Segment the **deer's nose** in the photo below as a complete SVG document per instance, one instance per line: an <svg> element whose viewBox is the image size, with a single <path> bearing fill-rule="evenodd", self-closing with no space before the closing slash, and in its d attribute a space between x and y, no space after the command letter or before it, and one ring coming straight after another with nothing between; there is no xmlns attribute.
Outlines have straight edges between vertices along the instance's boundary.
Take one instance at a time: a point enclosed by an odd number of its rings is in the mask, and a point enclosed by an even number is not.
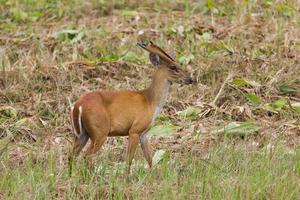
<svg viewBox="0 0 300 200"><path fill-rule="evenodd" d="M186 84L192 84L194 82L192 78L190 76L187 80L186 78L186 82L185 80Z"/></svg>

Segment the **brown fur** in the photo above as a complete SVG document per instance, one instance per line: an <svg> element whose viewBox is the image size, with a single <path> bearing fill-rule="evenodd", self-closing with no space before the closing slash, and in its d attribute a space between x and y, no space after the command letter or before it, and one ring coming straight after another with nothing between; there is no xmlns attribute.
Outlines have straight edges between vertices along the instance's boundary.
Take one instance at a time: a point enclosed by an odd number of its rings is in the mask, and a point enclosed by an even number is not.
<svg viewBox="0 0 300 200"><path fill-rule="evenodd" d="M129 169L139 141L140 140L144 155L150 167L152 166L152 150L150 145L149 145L146 133L150 127L154 119L155 110L160 106L162 97L164 94L165 87L167 82L176 81L187 83L190 83L191 78L189 74L180 68L173 70L168 67L165 62L160 64L160 66L156 71L153 76L152 82L149 88L141 91L101 91L91 92L84 95L75 103L73 111L71 114L75 130L78 135L75 140L73 155L78 155L81 150L85 145L89 137L91 139L91 143L85 155L91 155L100 149L107 137L118 136L129 136L129 142L127 152L127 160L129 165ZM82 108L81 118L83 130L84 131L80 132L79 108Z"/></svg>

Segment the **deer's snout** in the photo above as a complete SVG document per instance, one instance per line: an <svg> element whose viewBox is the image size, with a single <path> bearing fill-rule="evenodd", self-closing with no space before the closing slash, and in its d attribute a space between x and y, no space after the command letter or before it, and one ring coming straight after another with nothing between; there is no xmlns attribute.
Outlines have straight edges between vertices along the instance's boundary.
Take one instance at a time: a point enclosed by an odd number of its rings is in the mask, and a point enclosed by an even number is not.
<svg viewBox="0 0 300 200"><path fill-rule="evenodd" d="M186 85L190 84L193 84L194 81L193 80L191 77L189 77L184 80L184 84L188 84Z"/></svg>

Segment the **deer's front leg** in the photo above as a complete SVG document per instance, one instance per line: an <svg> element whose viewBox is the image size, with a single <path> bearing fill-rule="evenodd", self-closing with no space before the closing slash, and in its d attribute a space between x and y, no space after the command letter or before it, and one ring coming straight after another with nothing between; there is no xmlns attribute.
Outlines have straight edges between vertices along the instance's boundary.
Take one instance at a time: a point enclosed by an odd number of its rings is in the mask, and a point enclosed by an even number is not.
<svg viewBox="0 0 300 200"><path fill-rule="evenodd" d="M130 173L130 169L131 167L132 161L134 157L138 143L139 139L139 134L135 133L131 133L130 135L129 133L129 139L127 151L127 159L128 169L128 173Z"/></svg>
<svg viewBox="0 0 300 200"><path fill-rule="evenodd" d="M150 168L152 167L152 148L148 138L147 131L143 133L140 137L141 148L142 148L144 156L148 163Z"/></svg>

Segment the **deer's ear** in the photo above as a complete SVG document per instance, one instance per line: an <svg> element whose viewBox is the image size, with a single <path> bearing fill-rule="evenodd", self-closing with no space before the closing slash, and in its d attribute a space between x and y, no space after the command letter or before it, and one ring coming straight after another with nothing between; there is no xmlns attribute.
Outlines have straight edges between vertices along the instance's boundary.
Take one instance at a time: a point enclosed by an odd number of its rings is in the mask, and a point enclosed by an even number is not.
<svg viewBox="0 0 300 200"><path fill-rule="evenodd" d="M153 53L150 53L149 56L149 58L152 64L155 65L159 65L161 62L160 57L157 55Z"/></svg>

